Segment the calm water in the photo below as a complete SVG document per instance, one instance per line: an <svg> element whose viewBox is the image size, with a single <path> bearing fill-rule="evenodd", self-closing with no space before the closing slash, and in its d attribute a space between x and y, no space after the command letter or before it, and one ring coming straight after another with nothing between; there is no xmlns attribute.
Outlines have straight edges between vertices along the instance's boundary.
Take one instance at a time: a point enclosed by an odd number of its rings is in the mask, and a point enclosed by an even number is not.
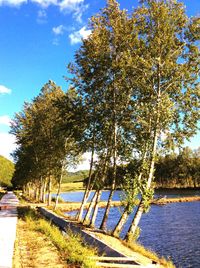
<svg viewBox="0 0 200 268"><path fill-rule="evenodd" d="M200 194L200 190L161 190L157 190L155 193L155 197L162 196L172 197L191 196L199 196ZM61 193L60 195L65 201L76 202L81 202L84 194L84 192L80 191L76 191L78 192L71 192ZM122 193L121 191L115 191L113 198L114 201L120 200L120 195L121 197ZM101 197L102 202L103 201L107 200L109 195L109 191L104 191ZM91 193L90 195L90 199L91 199L94 193Z"/></svg>
<svg viewBox="0 0 200 268"><path fill-rule="evenodd" d="M187 203L174 203L163 206L157 206L153 205L149 213L143 215L140 223L141 233L139 240L144 246L149 248L161 255L166 257L170 256L177 267L188 268L200 268L200 202L189 202ZM169 197L181 196L200 195L200 191L188 191L182 190L180 191L160 191L156 193L157 196L162 195L171 196ZM123 208L111 208L108 221L108 229L112 230L121 214ZM63 198L68 201L81 201L83 193L79 192L77 193L68 193L62 194ZM99 211L96 226L99 226L103 215L104 209L100 207ZM124 236L129 226L132 215L122 231L122 237ZM121 192L117 191L114 196L113 200L119 200ZM109 192L104 192L101 200L106 200Z"/></svg>

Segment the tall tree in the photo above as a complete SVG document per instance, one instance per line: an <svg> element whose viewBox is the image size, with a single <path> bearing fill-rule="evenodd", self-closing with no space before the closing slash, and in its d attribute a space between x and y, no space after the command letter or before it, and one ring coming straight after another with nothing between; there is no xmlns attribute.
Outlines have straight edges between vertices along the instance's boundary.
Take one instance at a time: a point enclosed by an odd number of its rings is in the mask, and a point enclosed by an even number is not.
<svg viewBox="0 0 200 268"><path fill-rule="evenodd" d="M144 193L149 191L153 179L155 162L158 147L161 143L161 134L163 133L174 143L180 145L187 138L191 137L197 129L197 124L199 117L199 87L198 83L199 57L199 50L197 46L197 32L199 28L196 18L191 20L188 19L184 10L183 4L172 0L164 1L148 1L142 1L142 6L137 8L133 15L136 20L136 26L139 28L142 56L138 57L138 63L137 67L144 70L139 77L149 82L149 86L145 88L138 85L138 87L144 97L146 96L146 100L144 104L148 107L151 120L151 144L149 158L149 171L146 180L146 187L139 206L138 207L132 224L127 235L128 240L135 232L145 207Z"/></svg>

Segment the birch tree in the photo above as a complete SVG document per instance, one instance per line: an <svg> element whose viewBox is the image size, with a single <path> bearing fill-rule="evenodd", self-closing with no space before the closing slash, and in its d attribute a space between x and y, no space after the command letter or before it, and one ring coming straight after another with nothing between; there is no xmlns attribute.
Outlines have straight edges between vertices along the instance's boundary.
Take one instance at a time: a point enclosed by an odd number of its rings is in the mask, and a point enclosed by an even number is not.
<svg viewBox="0 0 200 268"><path fill-rule="evenodd" d="M138 64L136 67L142 69L141 74L138 73L139 78L148 82L149 86L145 89L143 85L138 84L138 88L146 99L144 104L148 107L151 120L151 142L149 154L149 167L148 176L142 180L146 183L142 197L134 218L127 235L127 239L131 239L135 232L143 212L144 212L148 198L148 192L151 187L154 173L155 162L158 149L162 142L161 137L163 133L166 137L166 143L179 145L183 143L185 138L189 138L197 131L197 124L199 117L199 85L198 81L199 61L199 49L197 45L197 33L199 30L198 18L189 19L186 15L183 4L175 1L142 1L142 6L138 7L132 15L136 18L136 25L139 29L142 55L138 57Z"/></svg>

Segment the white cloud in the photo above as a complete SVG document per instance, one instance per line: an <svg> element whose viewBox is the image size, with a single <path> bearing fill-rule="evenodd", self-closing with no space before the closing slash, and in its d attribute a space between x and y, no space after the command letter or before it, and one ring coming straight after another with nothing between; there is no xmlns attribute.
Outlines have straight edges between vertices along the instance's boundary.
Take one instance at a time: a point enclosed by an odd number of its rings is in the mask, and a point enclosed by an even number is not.
<svg viewBox="0 0 200 268"><path fill-rule="evenodd" d="M72 11L76 10L79 5L85 1L83 0L64 0L62 1L58 4L60 8L61 11Z"/></svg>
<svg viewBox="0 0 200 268"><path fill-rule="evenodd" d="M82 38L83 39L89 38L87 37L91 34L91 30L86 30L86 27L85 26L80 29L80 30L70 34L69 36L70 40L71 45L72 44L76 44L80 42L81 42Z"/></svg>
<svg viewBox="0 0 200 268"><path fill-rule="evenodd" d="M78 21L80 22L82 21L81 17L82 19L83 12L87 9L89 5L85 5L84 2L84 0L0 0L0 6L6 5L7 6L11 6L18 7L25 3L32 2L37 4L42 8L44 9L52 5L55 6L57 6L60 10L61 12L68 13L72 13L74 18ZM37 21L40 23L44 23L46 17L44 12L43 11L39 11Z"/></svg>
<svg viewBox="0 0 200 268"><path fill-rule="evenodd" d="M27 0L0 0L0 6L6 5L9 6L13 6L17 7L21 5L22 4L27 2Z"/></svg>
<svg viewBox="0 0 200 268"><path fill-rule="evenodd" d="M3 115L5 116L0 116L0 125L3 125L10 126L10 122L11 120L9 116L7 115Z"/></svg>
<svg viewBox="0 0 200 268"><path fill-rule="evenodd" d="M58 25L60 26L54 27L53 26L52 30L55 35L62 35L64 33L65 29L66 28L62 25Z"/></svg>
<svg viewBox="0 0 200 268"><path fill-rule="evenodd" d="M8 88L3 85L0 85L0 94L10 94L11 93L11 89ZM0 0L0 1L1 1L2 0Z"/></svg>
<svg viewBox="0 0 200 268"><path fill-rule="evenodd" d="M43 24L47 22L47 14L45 10L43 9L42 9L38 11L37 17L37 21L39 24Z"/></svg>
<svg viewBox="0 0 200 268"><path fill-rule="evenodd" d="M0 155L1 155L12 160L12 157L9 155L16 149L15 138L13 135L7 133L0 133Z"/></svg>
<svg viewBox="0 0 200 268"><path fill-rule="evenodd" d="M73 172L75 172L79 170L88 170L90 169L91 153L92 152L87 152L85 153L84 153L82 157L82 161L75 167L72 167L68 169L68 171ZM97 161L98 159L96 154L94 154L94 161Z"/></svg>
<svg viewBox="0 0 200 268"><path fill-rule="evenodd" d="M84 4L84 0L63 0L58 4L62 12L69 12L73 13L73 17L79 22L82 22L82 16L84 12L89 6Z"/></svg>
<svg viewBox="0 0 200 268"><path fill-rule="evenodd" d="M57 0L31 0L29 1L34 2L41 6L41 7L46 8L51 5L57 5L58 4Z"/></svg>
<svg viewBox="0 0 200 268"><path fill-rule="evenodd" d="M75 19L77 21L81 23L82 23L82 16L86 9L87 10L89 6L89 5L82 4L78 6L77 7L75 11L74 10L73 16Z"/></svg>
<svg viewBox="0 0 200 268"><path fill-rule="evenodd" d="M53 45L58 46L59 44L59 39L58 38L54 38L52 42Z"/></svg>

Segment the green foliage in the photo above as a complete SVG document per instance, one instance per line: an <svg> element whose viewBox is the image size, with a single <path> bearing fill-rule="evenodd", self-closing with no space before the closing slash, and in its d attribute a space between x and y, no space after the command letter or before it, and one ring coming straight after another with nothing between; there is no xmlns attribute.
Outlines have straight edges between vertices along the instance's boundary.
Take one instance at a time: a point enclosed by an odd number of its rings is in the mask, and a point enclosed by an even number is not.
<svg viewBox="0 0 200 268"><path fill-rule="evenodd" d="M70 90L65 94L60 87L56 85L53 81L49 81L42 88L39 95L33 99L32 103L25 103L22 111L16 115L12 122L11 131L16 137L16 141L18 146L14 153L16 168L12 180L14 187L26 189L29 195L32 193L34 199L39 199L39 191L46 187L49 193L48 203L52 202L51 201L50 195L51 191L51 187L52 183L60 185L65 171L68 167L76 164L79 160L79 156L80 152L77 146L77 140L75 140L75 131L73 127L76 102L76 95L74 91ZM66 104L64 111L59 107L64 105ZM43 190L43 196L45 196L45 192Z"/></svg>
<svg viewBox="0 0 200 268"><path fill-rule="evenodd" d="M128 213L131 213L136 205L138 205L139 200L138 197L139 191L139 187L137 178L137 174L135 173L129 174L131 173L126 172L125 176L124 176L122 185L123 189L123 191L121 195L122 205L126 206L127 203L128 205L127 209ZM136 170L135 171L136 173Z"/></svg>
<svg viewBox="0 0 200 268"><path fill-rule="evenodd" d="M155 181L156 187L163 188L179 188L196 187L200 187L200 149L194 150L193 151L187 147L181 150L178 154L168 154L164 156L160 156L156 164Z"/></svg>
<svg viewBox="0 0 200 268"><path fill-rule="evenodd" d="M147 213L149 211L151 202L153 198L154 194L154 190L151 188L146 187L142 195L142 197L144 212Z"/></svg>
<svg viewBox="0 0 200 268"><path fill-rule="evenodd" d="M0 156L0 186L4 186L5 187L9 186L8 187L12 185L11 181L14 171L15 166L14 165L11 161L2 156Z"/></svg>

